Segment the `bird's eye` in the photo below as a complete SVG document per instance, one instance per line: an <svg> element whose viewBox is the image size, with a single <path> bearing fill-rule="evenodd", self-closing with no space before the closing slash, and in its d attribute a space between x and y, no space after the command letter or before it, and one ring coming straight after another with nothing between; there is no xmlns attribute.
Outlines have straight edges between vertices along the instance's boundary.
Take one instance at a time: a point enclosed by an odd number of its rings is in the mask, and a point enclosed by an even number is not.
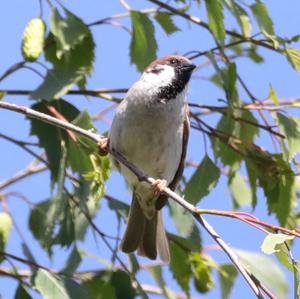
<svg viewBox="0 0 300 299"><path fill-rule="evenodd" d="M176 58L172 58L170 61L171 64L173 65L178 63L178 60Z"/></svg>

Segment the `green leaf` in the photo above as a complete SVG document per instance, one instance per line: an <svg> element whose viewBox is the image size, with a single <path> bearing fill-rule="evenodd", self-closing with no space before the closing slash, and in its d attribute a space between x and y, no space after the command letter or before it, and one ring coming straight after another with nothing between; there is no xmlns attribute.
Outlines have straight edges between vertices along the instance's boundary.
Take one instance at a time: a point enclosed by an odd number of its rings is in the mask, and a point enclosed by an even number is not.
<svg viewBox="0 0 300 299"><path fill-rule="evenodd" d="M277 95L272 85L270 83L269 94L268 98L272 100L276 106L277 105L279 104L279 100Z"/></svg>
<svg viewBox="0 0 300 299"><path fill-rule="evenodd" d="M168 35L169 35L180 30L174 23L171 17L171 15L165 12L160 12L160 11L156 13L155 18L156 20Z"/></svg>
<svg viewBox="0 0 300 299"><path fill-rule="evenodd" d="M251 24L250 19L247 13L241 6L234 2L234 0L224 0L225 3L235 17L239 24L240 28L241 28L244 35L244 36L249 37L250 37L251 31Z"/></svg>
<svg viewBox="0 0 300 299"><path fill-rule="evenodd" d="M251 205L252 201L252 195L250 190L248 186L247 186L244 178L236 172L235 172L233 176L230 177L229 182L229 189L230 189L235 209L246 205Z"/></svg>
<svg viewBox="0 0 300 299"><path fill-rule="evenodd" d="M67 135L65 131L54 126L41 121L36 119L30 119L31 125L31 135L37 135L39 142L39 146L45 149L51 172L51 177L52 183L57 181L59 171L62 152L62 139L67 140ZM74 106L65 101L62 100L58 102L54 100L48 104L55 107L59 113L61 113L68 121L72 121L79 114L79 110ZM45 102L39 102L41 103L34 104L31 108L35 110L46 114L50 114L48 107Z"/></svg>
<svg viewBox="0 0 300 299"><path fill-rule="evenodd" d="M224 43L225 36L224 21L223 10L222 1L220 0L205 0L209 26L215 38L222 44Z"/></svg>
<svg viewBox="0 0 300 299"><path fill-rule="evenodd" d="M108 299L106 298L113 299L117 299L114 289L112 285L109 280L110 278L110 273L105 271L102 271L96 276L90 279L84 281L82 284L88 291L89 295L90 298L95 299Z"/></svg>
<svg viewBox="0 0 300 299"><path fill-rule="evenodd" d="M54 299L52 298L61 299L90 299L86 290L71 279L63 278L61 276L55 275L43 269L38 269L37 273L33 278L34 286L37 291L41 293L44 299Z"/></svg>
<svg viewBox="0 0 300 299"><path fill-rule="evenodd" d="M285 54L288 60L296 71L300 72L300 50L295 48L286 48L284 51Z"/></svg>
<svg viewBox="0 0 300 299"><path fill-rule="evenodd" d="M192 270L193 274L194 282L196 289L201 293L207 293L210 289L214 287L214 283L212 275L212 268L216 266L214 262L212 261L210 257L194 252L196 253L191 253L189 258L192 266Z"/></svg>
<svg viewBox="0 0 300 299"><path fill-rule="evenodd" d="M154 34L154 27L151 21L146 14L139 11L131 10L130 12L132 24L132 37L130 47L130 51L131 63L136 64L138 70L142 72L148 64L156 58L157 45Z"/></svg>
<svg viewBox="0 0 300 299"><path fill-rule="evenodd" d="M230 298L230 294L232 290L234 283L238 275L238 274L237 270L235 266L231 264L223 264L218 267L219 280L220 282L222 299L228 299Z"/></svg>
<svg viewBox="0 0 300 299"><path fill-rule="evenodd" d="M31 20L30 20L25 29L23 34L22 45L22 54L25 60L32 62L37 60L41 53L43 52L45 37L46 26L44 22L41 18L35 18Z"/></svg>
<svg viewBox="0 0 300 299"><path fill-rule="evenodd" d="M281 244L283 245L277 245L277 248L279 248L279 250L275 252L275 254L279 262L286 267L289 271L293 272L294 271L293 268L292 262L291 262L289 257L289 253L285 244Z"/></svg>
<svg viewBox="0 0 300 299"><path fill-rule="evenodd" d="M85 81L86 77L92 73L95 55L95 44L90 30L86 27L85 34L80 30L70 35L70 38L75 40L67 48L70 50L63 52L62 49L62 41L56 38L53 34L49 34L46 43L50 45L46 48L45 55L46 59L53 64L54 68L47 72L46 77L40 86L36 90L32 92L31 97L34 99L45 99L47 100L58 99L68 92L74 84L80 84ZM75 33L77 37L73 38Z"/></svg>
<svg viewBox="0 0 300 299"><path fill-rule="evenodd" d="M193 217L182 207L176 203L170 200L169 204L172 218L178 231L185 236L189 235L192 231L193 230L194 222Z"/></svg>
<svg viewBox="0 0 300 299"><path fill-rule="evenodd" d="M114 288L116 296L117 299L134 299L136 294L135 290L133 289L129 275L123 271L119 270L113 272L111 278L111 284Z"/></svg>
<svg viewBox="0 0 300 299"><path fill-rule="evenodd" d="M0 91L0 101L2 101L2 100L7 93L7 92L4 91Z"/></svg>
<svg viewBox="0 0 300 299"><path fill-rule="evenodd" d="M16 291L14 299L32 299L32 298L27 291L25 287L21 284L20 283Z"/></svg>
<svg viewBox="0 0 300 299"><path fill-rule="evenodd" d="M274 47L277 48L278 46L278 42L276 41L276 37L274 32L272 19L269 16L267 8L265 4L261 2L255 2L257 3L251 5L251 9L257 22L259 27L264 35L272 40L274 44Z"/></svg>
<svg viewBox="0 0 300 299"><path fill-rule="evenodd" d="M186 252L180 247L173 242L171 242L170 245L170 252L171 256L170 263L170 269L173 274L174 278L187 295L189 295L190 289L189 283L192 275L192 271L188 253Z"/></svg>
<svg viewBox="0 0 300 299"><path fill-rule="evenodd" d="M186 186L185 193L186 199L191 203L195 205L214 188L217 183L220 176L220 170L207 155L206 155L193 175L189 181Z"/></svg>
<svg viewBox="0 0 300 299"><path fill-rule="evenodd" d="M279 251L280 251L277 246L289 240L295 239L294 238L294 236L290 236L285 234L279 233L269 233L265 238L261 246L262 251L266 254L272 254Z"/></svg>
<svg viewBox="0 0 300 299"><path fill-rule="evenodd" d="M63 54L69 51L73 48L78 44L81 43L84 38L90 34L88 27L84 24L82 20L73 14L69 11L65 9L66 18L63 18L59 13L55 6L52 10L52 13L50 21L51 27L51 31L55 37L57 41L57 49L56 53L58 58L61 58Z"/></svg>
<svg viewBox="0 0 300 299"><path fill-rule="evenodd" d="M109 208L113 211L117 213L118 216L124 218L122 219L127 220L129 211L129 205L114 198L110 200L109 199L108 204Z"/></svg>
<svg viewBox="0 0 300 299"><path fill-rule="evenodd" d="M279 128L281 133L283 133L286 137L288 143L289 149L286 153L288 161L290 161L294 158L296 154L300 152L300 122L299 118L293 117L287 117L283 114L277 112L277 116Z"/></svg>
<svg viewBox="0 0 300 299"><path fill-rule="evenodd" d="M293 262L294 272L294 298L296 299L300 299L300 263L299 261L295 261Z"/></svg>
<svg viewBox="0 0 300 299"><path fill-rule="evenodd" d="M62 273L70 275L74 273L80 264L82 259L81 260L81 256L76 246L74 246L73 250L72 250L64 267L61 271Z"/></svg>
<svg viewBox="0 0 300 299"><path fill-rule="evenodd" d="M239 250L235 250L239 256L241 260L241 262L245 265L249 272L254 274L261 282L269 288L273 289L273 290L277 297L283 299L288 298L288 284L285 277L283 272L281 270L270 258L265 256L258 253L251 252Z"/></svg>
<svg viewBox="0 0 300 299"><path fill-rule="evenodd" d="M1 252L5 251L6 244L8 240L9 235L12 227L12 220L8 213L2 212L0 214L0 250ZM2 261L3 257L3 256L0 255L0 261Z"/></svg>

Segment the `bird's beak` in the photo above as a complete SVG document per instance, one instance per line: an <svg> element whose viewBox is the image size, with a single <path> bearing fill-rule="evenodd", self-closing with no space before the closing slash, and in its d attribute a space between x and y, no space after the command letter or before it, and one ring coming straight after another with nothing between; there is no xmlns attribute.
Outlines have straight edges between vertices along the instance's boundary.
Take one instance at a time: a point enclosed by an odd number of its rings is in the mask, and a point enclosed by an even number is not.
<svg viewBox="0 0 300 299"><path fill-rule="evenodd" d="M190 72L191 73L196 67L196 65L192 63L184 63L181 67L182 70L186 72Z"/></svg>

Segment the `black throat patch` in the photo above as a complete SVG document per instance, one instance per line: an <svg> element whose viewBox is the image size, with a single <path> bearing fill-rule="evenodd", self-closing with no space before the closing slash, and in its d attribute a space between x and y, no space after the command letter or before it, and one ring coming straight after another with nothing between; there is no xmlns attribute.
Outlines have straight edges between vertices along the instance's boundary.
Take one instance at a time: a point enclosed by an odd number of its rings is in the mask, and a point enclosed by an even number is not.
<svg viewBox="0 0 300 299"><path fill-rule="evenodd" d="M175 68L175 77L169 85L160 88L158 92L157 97L161 100L163 99L168 101L176 98L178 94L182 92L189 80L191 76L191 72L187 72L179 68Z"/></svg>

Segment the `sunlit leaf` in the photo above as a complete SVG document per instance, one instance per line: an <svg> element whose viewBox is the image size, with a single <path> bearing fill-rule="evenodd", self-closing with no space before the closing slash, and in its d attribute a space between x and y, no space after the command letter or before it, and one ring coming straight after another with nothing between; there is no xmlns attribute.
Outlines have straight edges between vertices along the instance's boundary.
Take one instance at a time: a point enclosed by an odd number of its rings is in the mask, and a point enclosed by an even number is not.
<svg viewBox="0 0 300 299"><path fill-rule="evenodd" d="M192 204L196 204L214 188L217 183L220 176L220 170L207 155L206 155L193 175L190 180L187 184L185 192L186 199Z"/></svg>
<svg viewBox="0 0 300 299"><path fill-rule="evenodd" d="M244 178L236 172L231 178L230 176L229 184L229 188L231 192L232 197L235 208L238 208L247 205L251 205L252 199L252 195L250 190L248 186L246 185L245 178Z"/></svg>
<svg viewBox="0 0 300 299"><path fill-rule="evenodd" d="M220 0L205 0L208 19L209 26L213 34L217 40L223 44L225 37L224 21L223 10L222 1Z"/></svg>
<svg viewBox="0 0 300 299"><path fill-rule="evenodd" d="M249 37L251 32L251 24L250 19L246 11L238 4L233 0L224 0L225 3L237 20L241 28L244 35L244 36Z"/></svg>
<svg viewBox="0 0 300 299"><path fill-rule="evenodd" d="M276 40L275 34L274 32L272 19L270 17L267 8L265 4L261 2L257 2L251 5L251 9L261 30L263 34L272 40L274 44L274 47L276 48L278 47L278 43Z"/></svg>
<svg viewBox="0 0 300 299"><path fill-rule="evenodd" d="M293 261L294 273L294 298L296 299L300 299L300 263L299 261L295 261L294 263Z"/></svg>
<svg viewBox="0 0 300 299"><path fill-rule="evenodd" d="M242 263L246 266L249 272L254 274L261 282L269 288L273 289L274 293L276 294L278 298L287 299L288 297L288 284L286 280L285 276L281 269L277 265L277 264L268 257L264 255L257 253L239 250L235 250L237 254L238 254L240 258Z"/></svg>
<svg viewBox="0 0 300 299"><path fill-rule="evenodd" d="M268 98L272 100L274 103L274 104L278 105L279 104L279 100L277 95L272 85L270 83L269 94Z"/></svg>
<svg viewBox="0 0 300 299"><path fill-rule="evenodd" d="M300 72L300 50L295 48L286 48L285 51L286 56L288 60L296 71Z"/></svg>
<svg viewBox="0 0 300 299"><path fill-rule="evenodd" d="M132 24L132 37L130 47L130 52L131 62L137 65L138 70L142 72L148 64L155 59L156 55L157 45L156 40L154 34L154 27L151 21L147 15L139 11L131 10L130 13Z"/></svg>
<svg viewBox="0 0 300 299"><path fill-rule="evenodd" d="M23 34L22 45L22 54L25 60L29 61L33 61L37 60L41 53L43 52L45 37L46 26L44 22L41 18L35 18L31 20L30 20L25 29Z"/></svg>
<svg viewBox="0 0 300 299"><path fill-rule="evenodd" d="M269 233L265 238L261 246L262 251L266 254L272 254L280 250L276 247L279 245L289 240L295 239L294 238L294 236L290 236L285 234L279 233L275 234L273 233Z"/></svg>
<svg viewBox="0 0 300 299"><path fill-rule="evenodd" d="M2 253L5 249L12 226L12 220L8 213L2 212L0 214L0 250ZM0 255L0 261L2 261L3 257L4 256Z"/></svg>

